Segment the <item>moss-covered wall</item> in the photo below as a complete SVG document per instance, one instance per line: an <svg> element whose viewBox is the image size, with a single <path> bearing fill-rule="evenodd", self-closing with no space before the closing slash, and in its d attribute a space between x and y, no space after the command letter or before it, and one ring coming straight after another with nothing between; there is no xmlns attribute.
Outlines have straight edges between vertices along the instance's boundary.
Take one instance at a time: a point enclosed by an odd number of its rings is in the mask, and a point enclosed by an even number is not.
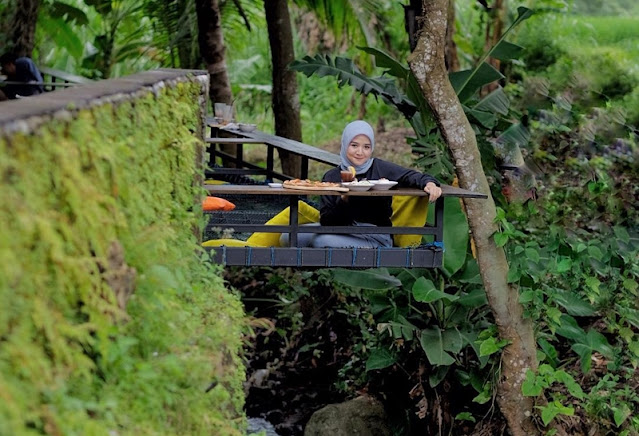
<svg viewBox="0 0 639 436"><path fill-rule="evenodd" d="M204 261L194 230L203 221L196 199L203 194L197 181L203 116L202 109L208 83L205 73L165 70L0 104L0 385L0 435L48 435L240 435L244 427L242 382L244 374L239 355L243 313L238 297L225 290L218 268Z"/></svg>

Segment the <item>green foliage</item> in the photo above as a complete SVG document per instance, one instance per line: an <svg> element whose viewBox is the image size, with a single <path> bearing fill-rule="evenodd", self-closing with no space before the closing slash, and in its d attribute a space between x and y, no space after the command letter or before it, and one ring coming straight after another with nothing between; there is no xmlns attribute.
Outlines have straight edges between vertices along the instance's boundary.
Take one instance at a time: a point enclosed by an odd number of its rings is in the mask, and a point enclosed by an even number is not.
<svg viewBox="0 0 639 436"><path fill-rule="evenodd" d="M195 205L202 191L192 183L197 170L193 157L201 145L191 132L197 130L201 117L197 103L201 90L197 82L185 82L116 105L106 104L77 112L71 119L55 119L28 135L20 133L0 139L0 172L5 175L0 190L3 200L0 216L4 229L0 236L0 297L5 304L0 314L0 433L13 435L40 434L212 434L239 435L243 424L242 365L238 358L243 311L236 296L226 291L218 268L211 267L200 250L194 232L201 220L201 211Z"/></svg>
<svg viewBox="0 0 639 436"><path fill-rule="evenodd" d="M557 370L549 365L545 364L539 367L536 375L529 369L526 375L526 378L522 385L523 395L537 397L541 395L543 391L549 388L555 383L559 383L563 385L571 396L578 399L583 399L585 395L579 384L564 370ZM543 406L538 406L542 411L542 422L547 426L556 416L560 414L572 416L574 413L574 408L569 406L564 406L559 398L555 398Z"/></svg>
<svg viewBox="0 0 639 436"><path fill-rule="evenodd" d="M455 294L450 294L438 288L445 285L442 279L437 287L434 282L418 271L404 270L394 276L385 271L376 270L372 272L362 272L348 277L338 273L332 275L336 281L351 286L378 291L368 294L373 316L380 332L380 346L371 350L366 366L367 370L382 369L398 361L400 352L405 353L420 347L430 364L439 371L439 376L431 376L431 386L435 386L441 382L449 367L457 363L460 353L468 347L472 347L480 358L478 337L480 332L476 329L483 324L475 317L485 317L485 295L482 289L471 285L468 289L460 290ZM384 274L387 282L399 280L399 286L380 288L377 284ZM483 365L484 360L476 360L475 365Z"/></svg>

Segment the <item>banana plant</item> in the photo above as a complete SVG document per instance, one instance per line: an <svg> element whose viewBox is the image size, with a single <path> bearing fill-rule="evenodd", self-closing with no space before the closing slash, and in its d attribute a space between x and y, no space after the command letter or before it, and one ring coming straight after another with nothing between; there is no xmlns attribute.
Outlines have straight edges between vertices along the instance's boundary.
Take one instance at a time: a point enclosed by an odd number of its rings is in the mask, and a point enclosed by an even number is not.
<svg viewBox="0 0 639 436"><path fill-rule="evenodd" d="M340 87L349 85L364 95L373 95L399 110L411 125L416 136L411 145L414 151L425 156L431 166L431 171L443 178L451 178L454 170L445 145L438 132L420 88L410 69L382 50L370 47L357 47L374 57L376 65L384 70L380 77L368 77L360 71L351 59L337 56L333 58L327 55L306 56L292 63L291 68L304 74L309 77L314 74L320 77L332 76L336 78ZM507 119L510 103L503 89L499 87L481 99L477 98L478 91L486 85L505 77L486 61L490 56L505 61L516 59L524 48L504 40L514 28L533 14L532 10L520 6L517 18L503 34L499 41L485 53L474 68L453 73L449 77L469 119L477 131L488 130L492 135L501 125L506 125L505 132L512 125L516 126L516 132L507 133L499 137L497 152L503 159L505 154L519 153L519 143L512 141L513 137L521 138L521 133L526 131L521 124ZM523 163L523 159L510 157L511 162Z"/></svg>

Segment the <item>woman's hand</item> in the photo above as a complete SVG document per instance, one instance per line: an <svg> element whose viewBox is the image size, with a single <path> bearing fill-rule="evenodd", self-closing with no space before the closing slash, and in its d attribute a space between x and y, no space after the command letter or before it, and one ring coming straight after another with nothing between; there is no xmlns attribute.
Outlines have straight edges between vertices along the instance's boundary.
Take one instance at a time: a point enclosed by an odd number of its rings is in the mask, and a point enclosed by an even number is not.
<svg viewBox="0 0 639 436"><path fill-rule="evenodd" d="M436 185L432 182L428 182L423 191L429 194L429 202L434 202L441 196L442 192L441 188Z"/></svg>

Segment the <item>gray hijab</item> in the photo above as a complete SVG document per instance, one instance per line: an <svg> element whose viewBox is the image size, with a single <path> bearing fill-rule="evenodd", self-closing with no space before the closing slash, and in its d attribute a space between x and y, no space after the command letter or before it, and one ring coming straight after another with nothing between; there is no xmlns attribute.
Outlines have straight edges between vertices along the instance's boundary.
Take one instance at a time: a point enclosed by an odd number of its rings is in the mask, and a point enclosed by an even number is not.
<svg viewBox="0 0 639 436"><path fill-rule="evenodd" d="M343 170L347 170L349 166L353 166L358 174L366 173L370 168L373 162L374 158L371 158L363 164L358 166L355 165L347 158L346 151L353 138L359 135L365 135L370 139L372 152L374 150L375 144L373 128L365 121L358 120L350 123L346 126L342 134L340 156L341 160L340 167Z"/></svg>

